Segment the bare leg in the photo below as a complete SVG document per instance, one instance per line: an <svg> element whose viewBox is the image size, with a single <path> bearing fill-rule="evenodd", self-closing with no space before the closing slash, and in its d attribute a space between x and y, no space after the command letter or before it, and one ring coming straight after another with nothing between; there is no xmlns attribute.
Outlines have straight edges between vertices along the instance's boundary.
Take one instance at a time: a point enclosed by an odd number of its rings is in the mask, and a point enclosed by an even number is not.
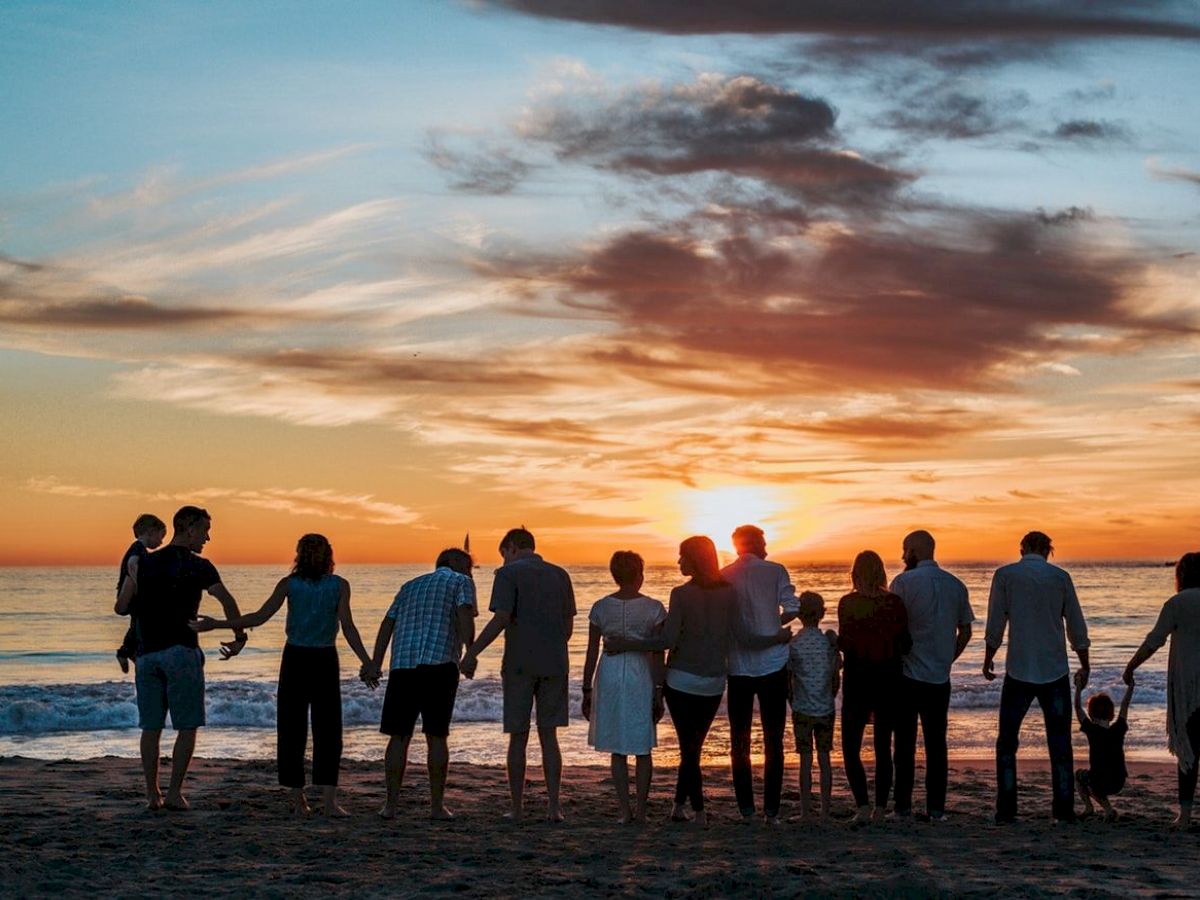
<svg viewBox="0 0 1200 900"><path fill-rule="evenodd" d="M617 797L620 824L628 824L633 820L630 808L628 760L626 756L621 754L611 754L611 772Z"/></svg>
<svg viewBox="0 0 1200 900"><path fill-rule="evenodd" d="M156 811L162 807L164 801L159 782L159 765L161 729L157 730L142 730L140 741L140 752L147 793L147 809Z"/></svg>
<svg viewBox="0 0 1200 900"><path fill-rule="evenodd" d="M1107 797L1102 797L1097 795L1095 799L1104 811L1104 821L1109 822L1114 822L1118 817L1109 800Z"/></svg>
<svg viewBox="0 0 1200 900"><path fill-rule="evenodd" d="M802 819L807 820L811 817L812 809L812 771L813 755L810 749L809 751L800 753L799 779L801 815Z"/></svg>
<svg viewBox="0 0 1200 900"><path fill-rule="evenodd" d="M1083 815L1089 816L1094 814L1094 807L1090 793L1077 773L1076 780L1076 785L1078 794L1084 805Z"/></svg>
<svg viewBox="0 0 1200 900"><path fill-rule="evenodd" d="M526 754L529 732L525 731L509 734L509 744L507 756L507 767L510 792L511 809L507 817L514 822L518 822L522 819L523 811L523 797L525 785L526 763Z"/></svg>
<svg viewBox="0 0 1200 900"><path fill-rule="evenodd" d="M332 818L344 818L349 817L349 813L338 802L336 785L321 785L322 797L322 814L327 817Z"/></svg>
<svg viewBox="0 0 1200 900"><path fill-rule="evenodd" d="M182 793L182 788L194 751L197 733L195 728L179 730L175 741L172 760L172 770L169 787L164 804L166 808L177 811L187 810L190 806Z"/></svg>
<svg viewBox="0 0 1200 900"><path fill-rule="evenodd" d="M829 751L819 751L817 755L820 772L820 798L821 808L820 819L824 823L829 821L830 813L833 775Z"/></svg>
<svg viewBox="0 0 1200 900"><path fill-rule="evenodd" d="M647 823L647 810L649 793L653 776L653 762L651 754L636 756L636 803L634 820L641 824Z"/></svg>
<svg viewBox="0 0 1200 900"><path fill-rule="evenodd" d="M1190 826L1193 803L1180 803L1180 809L1179 814L1172 824L1172 827L1182 830L1187 830Z"/></svg>
<svg viewBox="0 0 1200 900"><path fill-rule="evenodd" d="M427 735L427 763L430 781L431 805L431 818L435 820L452 820L454 815L444 805L445 790L448 774L448 764L449 760L447 738Z"/></svg>
<svg viewBox="0 0 1200 900"><path fill-rule="evenodd" d="M539 741L542 749L543 771L547 789L548 799L547 819L552 822L560 822L564 820L560 804L560 792L562 768L562 757L557 738L557 727L538 728Z"/></svg>
<svg viewBox="0 0 1200 900"><path fill-rule="evenodd" d="M302 818L308 815L310 811L305 792L304 787L296 787L289 789L289 799L290 809L293 815Z"/></svg>
<svg viewBox="0 0 1200 900"><path fill-rule="evenodd" d="M386 794L385 802L379 813L380 817L386 819L394 818L406 770L408 751L411 740L410 736L390 736L385 754L385 772Z"/></svg>

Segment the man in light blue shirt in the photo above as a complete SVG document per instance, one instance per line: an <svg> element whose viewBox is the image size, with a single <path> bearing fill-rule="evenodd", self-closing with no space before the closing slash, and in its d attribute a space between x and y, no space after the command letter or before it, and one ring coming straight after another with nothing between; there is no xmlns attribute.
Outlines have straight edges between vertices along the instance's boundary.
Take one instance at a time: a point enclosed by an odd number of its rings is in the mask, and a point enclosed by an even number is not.
<svg viewBox="0 0 1200 900"><path fill-rule="evenodd" d="M1054 819L1073 822L1074 775L1071 739L1072 717L1072 695L1064 636L1078 656L1080 667L1075 676L1076 685L1086 686L1089 674L1089 637L1081 608L1070 574L1047 561L1053 550L1049 536L1037 531L1026 534L1021 543L1021 561L1000 568L994 574L989 600L983 673L987 680L994 680L994 658L1008 629L1008 646L999 717L999 731L996 745L997 785L997 824L1014 822L1017 812L1016 758L1020 726L1035 697L1043 710L1051 765Z"/></svg>
<svg viewBox="0 0 1200 900"><path fill-rule="evenodd" d="M920 530L908 534L903 540L903 558L907 569L894 579L889 589L904 601L913 646L903 660L903 675L895 734L895 814L911 815L917 727L919 719L925 747L927 811L933 822L944 818L948 771L947 725L951 690L950 673L952 663L961 655L971 637L974 618L965 584L934 562L935 540L928 531Z"/></svg>

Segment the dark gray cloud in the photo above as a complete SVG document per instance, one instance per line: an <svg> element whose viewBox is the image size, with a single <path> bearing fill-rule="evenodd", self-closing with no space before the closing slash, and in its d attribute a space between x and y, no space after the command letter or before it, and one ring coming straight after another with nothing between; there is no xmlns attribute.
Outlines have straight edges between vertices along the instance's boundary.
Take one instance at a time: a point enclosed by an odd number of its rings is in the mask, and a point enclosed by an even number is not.
<svg viewBox="0 0 1200 900"><path fill-rule="evenodd" d="M1016 114L1029 106L1029 97L1023 92L1012 92L997 96L967 92L952 88L939 87L887 112L880 120L880 124L891 129L905 132L917 138L972 139L1018 129L1023 124Z"/></svg>
<svg viewBox="0 0 1200 900"><path fill-rule="evenodd" d="M1200 37L1200 26L1193 3L1175 0L1062 0L1050 4L1041 0L808 0L789 4L778 0L740 0L734 4L725 0L485 0L486 5L544 17L675 34L708 34L723 33L778 34L921 35L945 38L980 37Z"/></svg>
<svg viewBox="0 0 1200 900"><path fill-rule="evenodd" d="M1055 139L1080 143L1127 143L1133 138L1127 127L1118 123L1103 120L1076 118L1060 122L1050 135Z"/></svg>
<svg viewBox="0 0 1200 900"><path fill-rule="evenodd" d="M665 88L643 88L614 97L593 98L574 96L549 102L533 110L521 127L523 138L549 146L560 160L578 162L621 173L660 176L718 173L756 179L812 204L854 207L876 205L913 179L911 174L840 147L835 130L836 110L827 102L746 75L727 78L703 76L692 83Z"/></svg>
<svg viewBox="0 0 1200 900"><path fill-rule="evenodd" d="M535 169L532 164L518 157L512 149L492 141L480 140L464 135L452 135L434 132L429 135L424 155L429 162L448 175L450 188L470 193L498 195L510 193Z"/></svg>

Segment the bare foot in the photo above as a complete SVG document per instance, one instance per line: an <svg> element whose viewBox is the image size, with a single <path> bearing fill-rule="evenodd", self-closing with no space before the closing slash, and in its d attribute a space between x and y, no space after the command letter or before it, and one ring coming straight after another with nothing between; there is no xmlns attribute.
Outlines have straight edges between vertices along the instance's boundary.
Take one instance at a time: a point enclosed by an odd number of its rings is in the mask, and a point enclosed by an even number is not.
<svg viewBox="0 0 1200 900"><path fill-rule="evenodd" d="M350 818L350 813L337 803L335 802L323 804L322 809L322 815L328 818Z"/></svg>
<svg viewBox="0 0 1200 900"><path fill-rule="evenodd" d="M1115 809L1111 809L1106 811L1103 817L1103 821L1106 823L1114 823L1118 821L1120 817L1119 813Z"/></svg>
<svg viewBox="0 0 1200 900"><path fill-rule="evenodd" d="M700 810L695 813L693 821L697 826L704 827L708 827L709 822L706 810Z"/></svg>
<svg viewBox="0 0 1200 900"><path fill-rule="evenodd" d="M887 812L885 807L875 807L870 819L874 823L883 823L886 819Z"/></svg>
<svg viewBox="0 0 1200 900"><path fill-rule="evenodd" d="M766 816L764 819L764 824L769 827L779 827L782 823L778 815L774 816Z"/></svg>
<svg viewBox="0 0 1200 900"><path fill-rule="evenodd" d="M396 816L396 804L385 802L378 812L378 816L382 819L387 820L393 820Z"/></svg>
<svg viewBox="0 0 1200 900"><path fill-rule="evenodd" d="M190 809L190 805L186 798L181 794L168 794L163 805L164 808L171 811L182 812Z"/></svg>
<svg viewBox="0 0 1200 900"><path fill-rule="evenodd" d="M520 824L523 820L523 815L521 810L511 810L503 814L503 820L508 823L513 824Z"/></svg>
<svg viewBox="0 0 1200 900"><path fill-rule="evenodd" d="M688 813L685 807L681 805L675 805L672 810L669 819L672 822L686 822L691 820L693 818Z"/></svg>
<svg viewBox="0 0 1200 900"><path fill-rule="evenodd" d="M159 794L148 796L146 808L149 811L157 811L163 808L164 804L164 799L161 793Z"/></svg>
<svg viewBox="0 0 1200 900"><path fill-rule="evenodd" d="M859 827L869 824L872 820L871 809L867 806L858 807L854 815L850 821L850 825L854 827Z"/></svg>
<svg viewBox="0 0 1200 900"><path fill-rule="evenodd" d="M289 803L289 811L292 816L298 818L305 818L312 812L305 798L301 797L298 801L294 800Z"/></svg>
<svg viewBox="0 0 1200 900"><path fill-rule="evenodd" d="M1173 821L1170 826L1172 830L1185 831L1189 829L1191 822L1190 814L1186 815L1181 812Z"/></svg>
<svg viewBox="0 0 1200 900"><path fill-rule="evenodd" d="M443 806L431 810L430 819L436 821L451 821L455 818L452 812Z"/></svg>
<svg viewBox="0 0 1200 900"><path fill-rule="evenodd" d="M559 808L550 808L547 813L547 821L552 824L559 824L565 822L565 817Z"/></svg>
<svg viewBox="0 0 1200 900"><path fill-rule="evenodd" d="M618 817L617 824L622 826L631 824L633 820L632 816L628 814L623 814Z"/></svg>

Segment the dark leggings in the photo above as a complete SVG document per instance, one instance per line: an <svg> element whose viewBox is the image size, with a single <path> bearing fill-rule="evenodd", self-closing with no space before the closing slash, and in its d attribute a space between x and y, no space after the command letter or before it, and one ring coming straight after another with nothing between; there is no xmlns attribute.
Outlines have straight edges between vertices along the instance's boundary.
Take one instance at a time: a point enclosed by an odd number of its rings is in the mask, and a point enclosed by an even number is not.
<svg viewBox="0 0 1200 900"><path fill-rule="evenodd" d="M303 647L286 644L283 651L277 695L277 758L279 783L285 787L300 788L306 784L304 766L310 707L313 738L313 784L337 786L343 746L339 659L336 647Z"/></svg>
<svg viewBox="0 0 1200 900"><path fill-rule="evenodd" d="M1178 795L1180 805L1189 805L1193 803L1197 786L1198 774L1200 774L1200 708L1192 712L1187 723L1187 733L1193 752L1192 764L1189 770L1185 772L1181 767L1178 772Z"/></svg>
<svg viewBox="0 0 1200 900"><path fill-rule="evenodd" d="M676 786L675 803L679 806L689 799L693 810L698 812L704 809L703 783L700 762L703 744L720 705L721 695L709 696L691 694L676 690L667 685L664 689L664 698L677 734L680 751L680 762Z"/></svg>
<svg viewBox="0 0 1200 900"><path fill-rule="evenodd" d="M896 690L901 677L900 666L893 664L876 666L859 662L855 669L846 672L842 705L841 743L846 776L857 806L861 807L869 805L868 781L861 757L863 735L870 716L874 715L875 791L875 806L886 808L893 778L892 741L896 701Z"/></svg>

